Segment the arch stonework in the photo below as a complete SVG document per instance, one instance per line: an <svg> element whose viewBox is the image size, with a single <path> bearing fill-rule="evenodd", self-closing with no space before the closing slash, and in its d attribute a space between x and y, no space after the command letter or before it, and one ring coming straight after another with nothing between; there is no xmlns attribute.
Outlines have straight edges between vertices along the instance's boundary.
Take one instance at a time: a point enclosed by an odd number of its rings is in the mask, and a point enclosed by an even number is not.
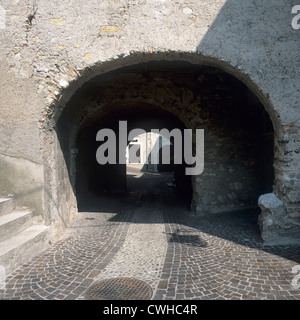
<svg viewBox="0 0 300 320"><path fill-rule="evenodd" d="M37 212L43 215L47 223L53 225L53 239L60 236L76 214L76 201L71 186L65 194L57 194L60 185L72 185L74 177L68 175L66 166L56 166L65 162L56 133L56 128L62 112L70 100L82 86L94 78L122 68L153 61L178 61L215 67L233 76L245 84L258 98L270 116L274 130L274 178L273 193L280 202L276 212L266 199L261 199L262 217L261 227L272 231L280 228L279 237L292 231L297 235L297 220L300 216L300 163L299 158L300 130L298 97L299 87L299 60L296 55L299 35L290 25L290 8L278 5L269 8L266 2L257 7L254 0L240 6L235 0L209 1L189 5L180 0L175 7L170 1L128 1L122 0L113 2L105 1L79 2L72 8L66 8L58 1L51 2L39 1L38 10L34 20L27 21L34 5L3 1L3 7L16 14L8 17L5 30L0 30L2 48L0 53L1 67L1 112L0 153L3 175L0 192L14 193L19 184L7 178L5 172L9 168L30 192L24 193L19 189L20 203L35 207ZM84 22L79 19L78 12L94 18ZM17 159L24 159L21 173L18 168ZM33 170L31 166L36 166L39 170ZM193 11L184 10L187 6ZM11 88L18 88L17 93ZM59 180L60 175L66 180ZM99 23L94 22L97 16Z"/></svg>
<svg viewBox="0 0 300 320"><path fill-rule="evenodd" d="M57 140L55 133L52 128L56 126L60 118L61 114L68 102L82 85L99 76L99 65L89 67L87 73L83 75L84 80L76 77L72 80L70 78L70 83L57 94L57 100L48 106L50 117L45 119L41 130L45 136L42 140L47 141L44 150L48 151L44 153L45 157L45 161L49 163L50 170L46 173L46 182L49 178L49 185L54 184L53 194L51 191L51 195L55 194L57 189L70 190L69 196L64 193L62 199L50 199L46 202L50 205L53 200L53 206L49 208L51 216L53 220L53 212L57 211L59 225L62 221L65 226L70 224L72 219L76 214L76 198L70 186L75 184L74 179L72 182L72 176L75 180L75 171L67 176L67 168L63 168L65 172L64 177L69 176L70 180L66 179L59 179L53 182L53 177L57 177L56 170L62 170L63 156L58 143L51 143ZM272 121L274 129L274 138L281 135L281 127L278 122L278 118L269 100L251 80L248 76L243 75L239 70L221 61L211 58L204 57L198 54L172 52L167 54L167 61L177 61L186 62L200 66L208 66L220 69L242 81L245 85L255 93L267 111ZM155 56L144 53L133 53L135 64L164 60L165 54L157 52ZM115 69L115 65L120 66L117 70L131 66L125 58L121 56L116 60L112 60L104 64L106 68L101 68L104 75ZM188 127L192 125L187 118L184 118L182 114L177 114L178 118ZM281 189L280 180L275 176L274 190ZM79 119L83 119L82 113L77 115L78 121L74 128L78 130L81 124ZM143 97L149 93L148 86L145 91L141 90L138 94ZM93 111L89 115L91 119L100 110L96 108L92 108ZM60 217L59 212L70 212L69 216ZM159 106L161 101L152 99L152 104ZM63 188L58 188L58 184L65 180L65 184ZM74 146L77 133L79 131L74 131ZM109 97L108 103L114 103ZM262 234L263 232L263 222L261 222ZM288 228L291 227L288 221L287 223ZM142 98L139 103L144 103ZM108 68L110 64L113 68ZM102 105L97 107L101 109ZM276 167L276 158L274 164ZM141 56L141 60L137 59ZM49 146L49 138L51 142ZM196 203L193 207L197 207ZM198 213L202 213L200 209ZM77 152L74 152L75 157ZM184 101L183 104L188 102Z"/></svg>

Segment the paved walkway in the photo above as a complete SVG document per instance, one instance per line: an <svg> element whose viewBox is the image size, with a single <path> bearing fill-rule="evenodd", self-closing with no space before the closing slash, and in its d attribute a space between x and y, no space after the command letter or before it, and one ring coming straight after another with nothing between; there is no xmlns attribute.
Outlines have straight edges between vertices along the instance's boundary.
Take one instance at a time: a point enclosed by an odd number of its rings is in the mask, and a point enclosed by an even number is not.
<svg viewBox="0 0 300 320"><path fill-rule="evenodd" d="M85 292L96 281L118 277L127 277L143 280L153 288L153 299L295 299L300 300L300 289L292 289L292 279L296 276L292 272L293 267L300 264L300 245L264 246L260 239L256 221L257 211L239 212L201 217L193 215L184 204L177 201L171 188L165 184L170 180L170 175L132 175L129 181L130 193L125 197L109 197L90 201L86 212L79 213L77 220L66 239L54 244L50 248L21 267L7 278L5 289L0 291L0 299L84 299Z"/></svg>

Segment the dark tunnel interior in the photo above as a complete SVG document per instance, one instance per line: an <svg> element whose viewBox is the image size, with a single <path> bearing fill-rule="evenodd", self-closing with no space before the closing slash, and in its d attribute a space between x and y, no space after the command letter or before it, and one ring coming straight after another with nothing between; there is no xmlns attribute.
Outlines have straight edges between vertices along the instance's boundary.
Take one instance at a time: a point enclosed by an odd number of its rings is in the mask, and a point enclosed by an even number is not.
<svg viewBox="0 0 300 320"><path fill-rule="evenodd" d="M152 129L166 128L170 131L175 128L184 129L204 129L204 172L199 176L188 176L184 174L186 165L158 165L157 172L173 172L174 192L186 199L189 204L193 201L199 204L203 210L219 211L237 208L257 206L258 196L272 190L274 177L273 166L273 126L268 114L259 99L238 79L224 71L215 67L194 65L188 62L160 61L144 63L116 70L97 77L84 84L71 99L61 115L56 128L61 149L70 175L76 176L72 183L76 195L79 211L88 197L109 194L123 194L128 192L126 173L126 164L113 164L99 165L96 160L96 151L100 144L96 139L97 132L102 128L112 129L116 134L118 147L118 135L119 121L127 121L128 132L133 129L140 128L148 132ZM145 173L149 171L145 165L141 171ZM72 155L74 148L76 156ZM73 141L74 131L76 136Z"/></svg>

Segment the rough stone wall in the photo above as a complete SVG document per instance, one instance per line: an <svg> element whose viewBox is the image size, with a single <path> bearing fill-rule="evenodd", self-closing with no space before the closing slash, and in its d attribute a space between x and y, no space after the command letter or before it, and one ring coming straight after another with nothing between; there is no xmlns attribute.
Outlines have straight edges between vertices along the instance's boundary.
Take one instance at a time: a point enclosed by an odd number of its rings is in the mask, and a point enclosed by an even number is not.
<svg viewBox="0 0 300 320"><path fill-rule="evenodd" d="M75 206L72 191L64 195L57 194L58 183L70 190L70 180L64 172L65 182L61 181L56 170L56 158L61 151L57 141L55 131L51 130L69 99L82 84L95 76L117 68L145 61L160 60L186 60L199 64L204 63L218 66L242 80L258 97L264 105L273 122L275 133L275 156L274 160L275 176L274 191L283 202L288 216L292 219L299 217L300 203L300 185L299 82L300 63L299 54L299 31L291 27L291 8L297 4L297 0L273 1L207 0L200 1L142 0L94 0L88 1L2 0L0 4L6 11L6 29L0 28L0 155L14 158L25 159L33 164L43 165L44 174L44 189L34 196L36 200L45 197L45 216L63 228L69 218L60 216ZM32 178L28 169L27 182ZM14 163L13 159L10 164L13 171ZM14 193L13 184L9 192ZM5 169L1 166L1 176ZM24 171L28 165L24 162ZM15 184L22 184L22 179Z"/></svg>

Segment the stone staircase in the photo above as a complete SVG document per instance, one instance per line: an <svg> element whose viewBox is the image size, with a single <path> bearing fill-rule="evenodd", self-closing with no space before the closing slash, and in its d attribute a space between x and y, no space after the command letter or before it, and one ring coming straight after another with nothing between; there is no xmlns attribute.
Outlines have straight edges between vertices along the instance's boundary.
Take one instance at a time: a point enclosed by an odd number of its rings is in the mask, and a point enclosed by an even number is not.
<svg viewBox="0 0 300 320"><path fill-rule="evenodd" d="M48 247L51 237L50 227L43 224L42 221L37 221L37 218L33 216L32 210L24 207L17 207L14 198L10 196L6 197L0 197L0 266L5 268L6 275L9 274L22 264L28 262L33 257Z"/></svg>

